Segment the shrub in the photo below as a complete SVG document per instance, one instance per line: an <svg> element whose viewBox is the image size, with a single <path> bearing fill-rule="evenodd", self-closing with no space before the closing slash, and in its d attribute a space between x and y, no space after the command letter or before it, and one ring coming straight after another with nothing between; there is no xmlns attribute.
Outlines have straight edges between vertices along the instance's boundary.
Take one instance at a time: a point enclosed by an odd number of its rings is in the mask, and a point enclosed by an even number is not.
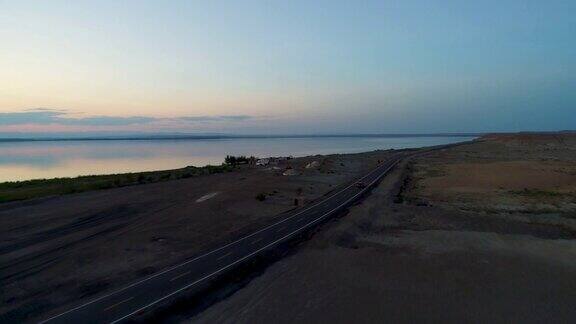
<svg viewBox="0 0 576 324"><path fill-rule="evenodd" d="M142 184L143 183L147 182L146 181L146 177L141 173L140 173L137 178L137 182Z"/></svg>
<svg viewBox="0 0 576 324"><path fill-rule="evenodd" d="M266 195L263 193L259 193L255 198L259 201L264 201L266 199Z"/></svg>
<svg viewBox="0 0 576 324"><path fill-rule="evenodd" d="M249 158L245 156L237 156L227 155L225 158L225 164L235 166L239 164L245 164L249 162L251 160L249 159L254 159L256 158L252 157Z"/></svg>

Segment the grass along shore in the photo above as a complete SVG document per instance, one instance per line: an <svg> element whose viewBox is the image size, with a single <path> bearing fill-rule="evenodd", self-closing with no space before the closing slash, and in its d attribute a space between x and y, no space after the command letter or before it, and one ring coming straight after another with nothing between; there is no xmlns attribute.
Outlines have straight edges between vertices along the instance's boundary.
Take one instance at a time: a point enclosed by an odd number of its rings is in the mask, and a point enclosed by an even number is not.
<svg viewBox="0 0 576 324"><path fill-rule="evenodd" d="M48 179L41 179L0 183L0 203L59 195L84 192L88 191L121 187L133 185L150 183L187 178L198 176L218 173L229 172L235 169L235 165L225 164L217 166L210 165L202 167L197 167L189 166L184 168L169 170L102 175L92 175L84 176Z"/></svg>

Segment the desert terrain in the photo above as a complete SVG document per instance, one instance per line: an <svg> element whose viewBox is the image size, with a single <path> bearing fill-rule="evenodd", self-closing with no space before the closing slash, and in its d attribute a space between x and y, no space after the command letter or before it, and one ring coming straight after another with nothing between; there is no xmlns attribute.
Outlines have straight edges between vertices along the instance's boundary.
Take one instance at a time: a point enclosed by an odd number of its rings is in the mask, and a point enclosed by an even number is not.
<svg viewBox="0 0 576 324"><path fill-rule="evenodd" d="M205 303L199 303L195 296L179 298L174 304L136 318L141 321L208 323L379 322L484 322L569 323L576 318L576 174L576 135L572 133L546 134L493 134L470 143L434 151L405 160L361 201L284 249L264 256L221 281L207 292ZM306 205L371 169L380 160L389 158L398 151L378 151L359 154L316 156L284 161L275 166L238 169L232 172L156 183L0 204L0 256L2 263L2 320L31 321L80 301L93 298L267 224L298 206Z"/></svg>
<svg viewBox="0 0 576 324"><path fill-rule="evenodd" d="M350 209L348 213L323 226L311 239L299 246L296 252L270 266L241 289L199 314L173 314L173 320L200 323L314 323L323 322L346 323L416 322L485 323L573 323L576 318L576 228L575 224L576 182L576 135L572 133L553 134L522 134L486 136L474 143L439 151L407 161L382 181L365 200Z"/></svg>
<svg viewBox="0 0 576 324"><path fill-rule="evenodd" d="M91 299L184 260L200 252L249 232L280 217L282 213L307 204L371 169L380 161L390 156L394 151L376 151L370 153L308 157L282 161L275 165L256 167L242 166L234 171L161 182L5 203L0 204L0 276L2 283L0 318L2 322L34 321L47 313L67 309L73 304Z"/></svg>

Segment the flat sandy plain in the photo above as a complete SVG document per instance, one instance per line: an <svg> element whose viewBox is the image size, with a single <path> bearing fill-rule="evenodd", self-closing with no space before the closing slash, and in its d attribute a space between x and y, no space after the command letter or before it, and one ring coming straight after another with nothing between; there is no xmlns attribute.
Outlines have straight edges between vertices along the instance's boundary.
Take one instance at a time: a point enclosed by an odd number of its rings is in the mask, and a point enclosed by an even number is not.
<svg viewBox="0 0 576 324"><path fill-rule="evenodd" d="M282 213L294 209L295 198L305 203L318 198L376 166L377 161L389 157L392 151L376 151L371 153L306 157L283 162L276 167L242 168L236 171L163 182L0 204L0 279L2 283L0 311L0 321L20 322L26 320L33 321L49 311L66 310L73 304L91 299L187 259L193 255L246 233L273 221ZM282 173L290 165L295 175L283 177ZM310 168L304 167L315 160L317 166ZM262 202L255 198L262 193L266 199Z"/></svg>
<svg viewBox="0 0 576 324"><path fill-rule="evenodd" d="M478 142L448 149L409 161L400 166L361 203L351 208L348 214L327 224L308 241L299 246L297 252L275 263L237 292L199 314L189 316L188 321L196 323L380 323L384 322L421 323L573 323L576 319L576 217L574 209L576 201L576 134L542 134L489 135ZM187 314L175 315L181 321Z"/></svg>

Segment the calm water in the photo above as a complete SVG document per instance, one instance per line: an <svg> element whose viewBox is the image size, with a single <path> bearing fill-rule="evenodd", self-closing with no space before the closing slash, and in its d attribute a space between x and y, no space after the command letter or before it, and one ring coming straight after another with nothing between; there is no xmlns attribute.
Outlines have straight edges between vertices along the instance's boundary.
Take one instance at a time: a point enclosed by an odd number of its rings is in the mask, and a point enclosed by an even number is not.
<svg viewBox="0 0 576 324"><path fill-rule="evenodd" d="M326 137L322 138L278 138L183 140L153 140L131 141L127 140L107 141L64 141L42 142L0 142L0 182L43 178L66 177L95 174L105 174L178 168L190 165L201 166L208 164L220 164L226 155L251 155L263 157L272 156L302 156L318 154L343 153L351 153L382 149L390 149L409 148L451 143L468 140L473 137L367 137L333 138Z"/></svg>

